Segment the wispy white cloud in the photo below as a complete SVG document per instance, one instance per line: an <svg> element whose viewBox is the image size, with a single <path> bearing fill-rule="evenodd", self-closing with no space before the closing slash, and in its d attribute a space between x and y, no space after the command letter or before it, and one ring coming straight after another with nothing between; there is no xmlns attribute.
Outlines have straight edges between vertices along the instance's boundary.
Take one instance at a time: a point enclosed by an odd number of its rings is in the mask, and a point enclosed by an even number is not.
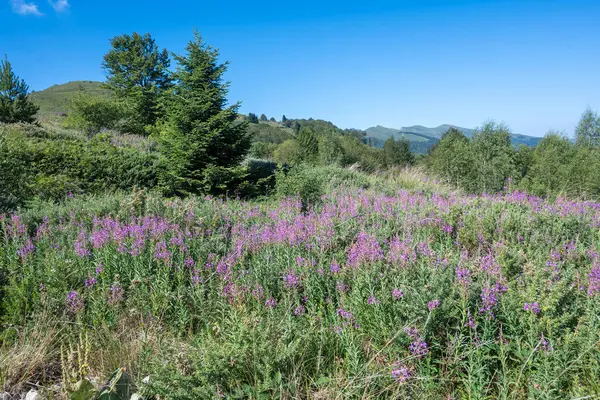
<svg viewBox="0 0 600 400"><path fill-rule="evenodd" d="M67 10L70 6L68 0L55 0L57 1L48 0L50 4L56 12L63 12Z"/></svg>
<svg viewBox="0 0 600 400"><path fill-rule="evenodd" d="M37 5L34 3L28 3L23 0L11 0L12 8L15 13L23 15L34 15L39 16L43 15L39 10Z"/></svg>

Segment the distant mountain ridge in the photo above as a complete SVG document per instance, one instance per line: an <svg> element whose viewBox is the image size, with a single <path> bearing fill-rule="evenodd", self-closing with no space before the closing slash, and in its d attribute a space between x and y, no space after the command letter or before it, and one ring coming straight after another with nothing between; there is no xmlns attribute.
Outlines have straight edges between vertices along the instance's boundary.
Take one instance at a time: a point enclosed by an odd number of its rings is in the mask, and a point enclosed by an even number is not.
<svg viewBox="0 0 600 400"><path fill-rule="evenodd" d="M463 132L467 137L471 138L476 130L461 127L454 125L445 124L433 128L429 128L419 125L407 127L403 127L399 129L383 127L379 125L366 129L367 135L367 140L370 140L373 146L382 147L384 142L390 137L407 139L411 144L411 150L418 153L426 153L433 145L437 143L442 136L448 129L453 128L457 129ZM519 134L511 134L511 142L516 146L523 144L530 146L535 146L542 138Z"/></svg>

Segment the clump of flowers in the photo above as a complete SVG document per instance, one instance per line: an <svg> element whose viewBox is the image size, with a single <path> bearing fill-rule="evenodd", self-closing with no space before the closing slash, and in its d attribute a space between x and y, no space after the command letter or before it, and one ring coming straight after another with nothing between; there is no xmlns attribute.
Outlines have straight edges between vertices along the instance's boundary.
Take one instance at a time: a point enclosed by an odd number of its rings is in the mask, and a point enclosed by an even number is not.
<svg viewBox="0 0 600 400"><path fill-rule="evenodd" d="M524 303L524 311L530 311L534 313L535 314L539 314L541 311L540 307L537 301L532 303Z"/></svg>
<svg viewBox="0 0 600 400"><path fill-rule="evenodd" d="M341 272L341 268L335 259L330 266L330 271L333 275L334 274Z"/></svg>
<svg viewBox="0 0 600 400"><path fill-rule="evenodd" d="M466 268L462 268L458 266L455 269L455 271L459 284L464 287L468 287L471 283L472 282L471 275L470 271Z"/></svg>
<svg viewBox="0 0 600 400"><path fill-rule="evenodd" d="M108 301L107 299L108 304L113 305L114 305L122 301L123 297L123 290L119 284L115 283L110 287L109 296Z"/></svg>
<svg viewBox="0 0 600 400"><path fill-rule="evenodd" d="M17 255L23 259L23 260L27 259L28 255L32 254L33 253L35 249L35 245L33 244L32 240L28 238L25 245L17 250Z"/></svg>
<svg viewBox="0 0 600 400"><path fill-rule="evenodd" d="M392 295L395 299L399 300L404 297L404 292L401 290L397 288L394 288L392 292Z"/></svg>
<svg viewBox="0 0 600 400"><path fill-rule="evenodd" d="M293 271L288 271L283 275L284 286L289 289L293 289L299 286L300 282L300 278L297 274L296 276Z"/></svg>
<svg viewBox="0 0 600 400"><path fill-rule="evenodd" d="M428 303L428 310L431 311L439 307L441 303L440 300L433 300L429 302Z"/></svg>
<svg viewBox="0 0 600 400"><path fill-rule="evenodd" d="M497 282L493 285L488 285L483 288L481 295L482 304L478 311L482 314L487 314L490 318L494 318L493 310L498 303L499 297L502 293L506 292L508 288L504 285Z"/></svg>
<svg viewBox="0 0 600 400"><path fill-rule="evenodd" d="M600 291L600 267L595 262L595 266L592 269L588 275L588 286L587 293L589 297L596 296Z"/></svg>
<svg viewBox="0 0 600 400"><path fill-rule="evenodd" d="M84 302L77 291L72 291L67 294L66 299L66 303L67 311L73 314L76 314L80 312L84 309Z"/></svg>
<svg viewBox="0 0 600 400"><path fill-rule="evenodd" d="M400 362L398 362L393 365L393 368L391 372L392 378L397 382L401 384L406 382L411 376L410 370Z"/></svg>
<svg viewBox="0 0 600 400"><path fill-rule="evenodd" d="M379 243L375 237L365 232L360 232L355 242L348 251L348 257L347 264L351 267L356 268L366 263L372 263L377 261L383 259L384 255Z"/></svg>
<svg viewBox="0 0 600 400"><path fill-rule="evenodd" d="M371 295L367 300L367 304L372 305L379 305L380 303L380 301L373 295Z"/></svg>
<svg viewBox="0 0 600 400"><path fill-rule="evenodd" d="M265 306L272 309L276 307L277 303L275 299L273 297L269 297L265 302Z"/></svg>
<svg viewBox="0 0 600 400"><path fill-rule="evenodd" d="M306 312L306 310L304 306L300 305L298 305L293 312L294 316L301 316L305 314Z"/></svg>
<svg viewBox="0 0 600 400"><path fill-rule="evenodd" d="M404 331L413 341L409 346L409 350L411 354L416 357L422 357L428 354L429 350L427 344L423 339L416 328L405 327Z"/></svg>

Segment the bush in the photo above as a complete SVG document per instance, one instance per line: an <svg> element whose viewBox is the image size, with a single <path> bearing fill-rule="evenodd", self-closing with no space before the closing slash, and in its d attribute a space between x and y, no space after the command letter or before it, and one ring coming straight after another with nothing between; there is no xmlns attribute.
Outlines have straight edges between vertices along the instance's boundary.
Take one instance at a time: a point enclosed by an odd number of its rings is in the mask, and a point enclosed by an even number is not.
<svg viewBox="0 0 600 400"><path fill-rule="evenodd" d="M249 152L249 156L260 159L273 160L275 151L278 147L278 145L274 143L256 142L251 145Z"/></svg>
<svg viewBox="0 0 600 400"><path fill-rule="evenodd" d="M54 137L51 132L37 130L32 134L18 126L1 126L0 133L0 210L11 210L35 198L55 200L63 200L69 192L76 194L102 192L108 190L126 190L135 187L153 188L157 183L158 158L156 153L146 153L130 148L121 148L112 144L108 135L99 135L91 140L73 138Z"/></svg>
<svg viewBox="0 0 600 400"><path fill-rule="evenodd" d="M104 129L114 129L118 127L125 114L123 107L114 100L109 98L87 95L82 93L74 97L70 106L71 110L66 121L66 125L86 132L90 137L98 133Z"/></svg>
<svg viewBox="0 0 600 400"><path fill-rule="evenodd" d="M276 174L276 192L280 198L298 196L302 202L303 207L305 210L319 203L322 196L327 192L332 191L340 187L363 188L367 188L369 185L368 179L363 174L343 168L333 166L317 167L311 167L304 165L299 165L287 172L284 170L279 170Z"/></svg>

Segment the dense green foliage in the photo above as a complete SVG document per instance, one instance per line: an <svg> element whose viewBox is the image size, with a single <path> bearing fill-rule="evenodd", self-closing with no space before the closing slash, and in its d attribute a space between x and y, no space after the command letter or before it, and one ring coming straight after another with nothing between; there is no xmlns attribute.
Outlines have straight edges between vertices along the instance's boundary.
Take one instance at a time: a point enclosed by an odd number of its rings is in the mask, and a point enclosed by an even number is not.
<svg viewBox="0 0 600 400"><path fill-rule="evenodd" d="M66 121L66 125L85 132L91 137L104 129L119 129L122 119L126 116L122 104L109 97L91 96L82 92L72 98L69 112Z"/></svg>
<svg viewBox="0 0 600 400"><path fill-rule="evenodd" d="M407 166L413 164L414 160L414 155L411 153L409 141L405 139L401 139L397 140L391 137L384 142L383 150L383 154L385 161L386 165L390 167L397 166Z"/></svg>
<svg viewBox="0 0 600 400"><path fill-rule="evenodd" d="M169 55L166 49L160 50L150 34L141 35L136 32L131 35L123 35L112 38L110 42L112 48L104 57L103 66L107 76L106 86L113 91L117 98L123 101L129 108L125 127L129 133L144 134L148 126L154 125L162 114L159 104L162 94L171 86L171 77L169 71L170 62Z"/></svg>
<svg viewBox="0 0 600 400"><path fill-rule="evenodd" d="M0 62L0 123L15 123L17 122L30 123L35 121L35 116L39 108L30 101L29 96L29 88L25 81L16 76L12 69L10 62L6 58Z"/></svg>
<svg viewBox="0 0 600 400"><path fill-rule="evenodd" d="M455 129L449 129L438 144L434 146L425 162L431 171L448 182L473 193L495 193L501 191L507 186L521 189L536 195L554 197L559 196L597 198L600 194L600 150L594 140L600 122L594 112L587 110L583 115L576 131L576 144L558 134L551 132L539 142L535 149L526 146L512 147L510 140L510 132L506 126L492 122L486 124L475 132L471 140Z"/></svg>
<svg viewBox="0 0 600 400"><path fill-rule="evenodd" d="M136 148L122 145L108 135L98 135L90 140L82 136L68 133L55 132L34 126L0 125L0 212L5 212L36 198L59 201L65 199L69 194L90 193L102 193L106 191L125 190L137 187L153 188L157 183L157 169L158 157L156 153L143 152Z"/></svg>

